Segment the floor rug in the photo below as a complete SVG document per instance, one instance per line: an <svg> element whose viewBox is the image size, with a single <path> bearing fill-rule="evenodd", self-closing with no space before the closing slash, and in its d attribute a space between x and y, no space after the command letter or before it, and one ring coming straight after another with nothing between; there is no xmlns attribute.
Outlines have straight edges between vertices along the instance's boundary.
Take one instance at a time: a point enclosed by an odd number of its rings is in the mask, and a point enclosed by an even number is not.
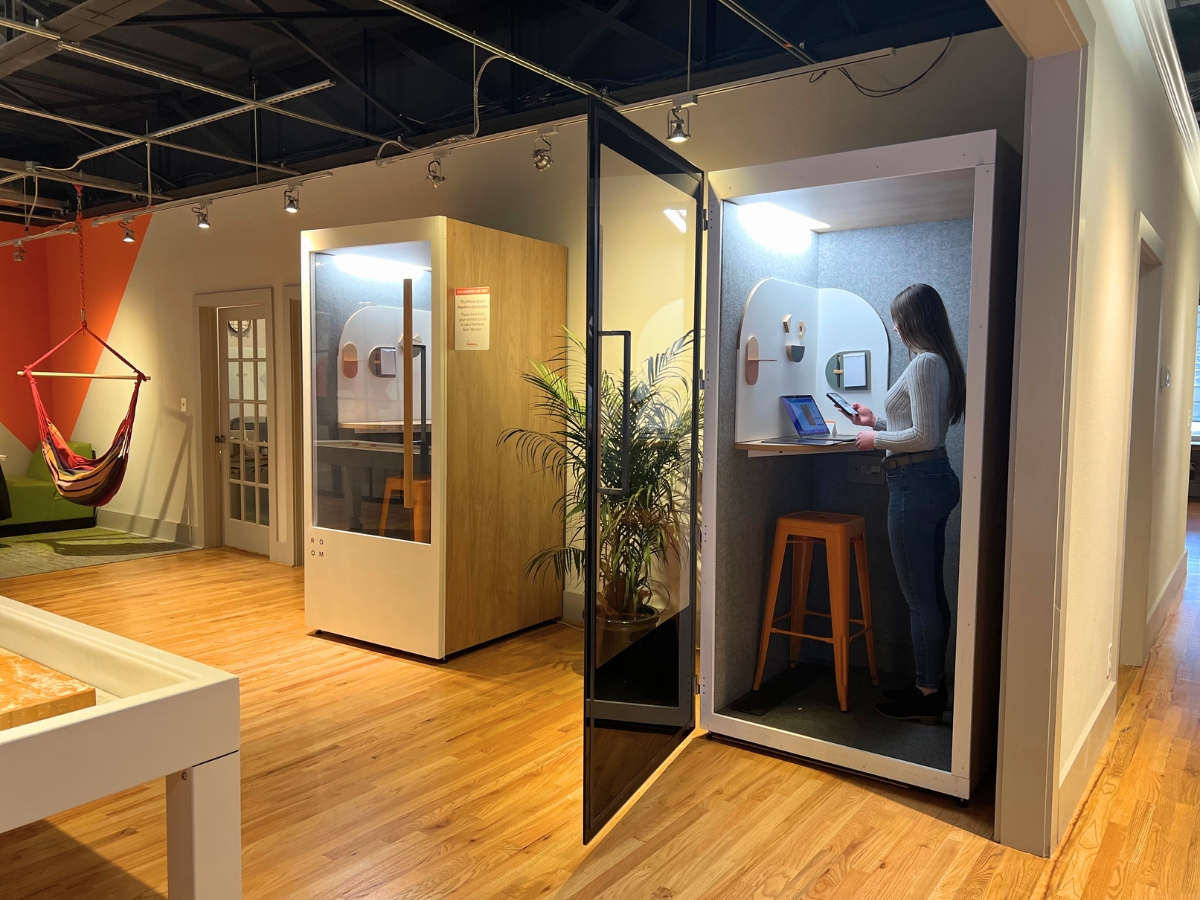
<svg viewBox="0 0 1200 900"><path fill-rule="evenodd" d="M94 527L82 529L5 537L0 537L0 580L9 578L135 559L156 555L191 550L190 546L159 539L126 533L112 529Z"/></svg>

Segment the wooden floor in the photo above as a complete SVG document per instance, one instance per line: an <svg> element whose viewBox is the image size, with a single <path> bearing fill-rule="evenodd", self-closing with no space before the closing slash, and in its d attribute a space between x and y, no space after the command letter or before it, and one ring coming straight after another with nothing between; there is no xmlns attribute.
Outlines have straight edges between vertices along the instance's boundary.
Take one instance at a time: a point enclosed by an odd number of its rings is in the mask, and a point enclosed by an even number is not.
<svg viewBox="0 0 1200 900"><path fill-rule="evenodd" d="M548 625L437 665L364 646L306 634L302 614L302 573L231 551L203 551L0 582L0 593L235 673L242 678L244 883L246 898L559 898L749 900L753 898L1200 897L1200 740L1193 741L1200 724L1200 569L1195 569L1146 670L1127 673L1128 692L1087 803L1058 856L1049 862L990 843L990 810L985 801L962 811L943 798L842 775L700 737L690 742L622 819L588 849L581 846L581 640L577 630ZM0 897L81 900L162 897L166 892L163 785L156 782L0 836Z"/></svg>

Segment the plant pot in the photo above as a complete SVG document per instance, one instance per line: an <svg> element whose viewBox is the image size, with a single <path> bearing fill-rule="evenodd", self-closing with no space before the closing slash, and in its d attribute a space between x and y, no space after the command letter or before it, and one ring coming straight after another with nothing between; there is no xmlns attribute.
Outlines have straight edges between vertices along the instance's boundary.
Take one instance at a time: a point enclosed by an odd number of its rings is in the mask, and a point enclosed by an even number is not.
<svg viewBox="0 0 1200 900"><path fill-rule="evenodd" d="M640 611L632 614L619 613L606 609L603 603L598 611L596 640L597 665L601 665L642 638L657 626L662 611L645 604Z"/></svg>

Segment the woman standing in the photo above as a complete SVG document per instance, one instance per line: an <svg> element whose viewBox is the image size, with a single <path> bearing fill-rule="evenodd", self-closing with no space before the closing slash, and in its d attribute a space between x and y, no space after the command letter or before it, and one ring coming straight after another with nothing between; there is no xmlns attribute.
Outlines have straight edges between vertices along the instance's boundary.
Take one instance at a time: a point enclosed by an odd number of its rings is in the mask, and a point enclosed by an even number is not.
<svg viewBox="0 0 1200 900"><path fill-rule="evenodd" d="M858 434L858 450L885 449L888 453L884 466L889 492L888 531L899 583L910 610L911 635L916 663L916 681L904 689L883 692L888 701L877 705L878 711L892 718L939 724L948 701L944 673L952 617L944 585L945 531L948 517L960 501L960 483L949 462L944 443L949 425L960 422L965 411L966 375L942 297L927 284L914 284L897 295L891 304L893 328L914 358L885 397L886 421L861 404L854 404L854 423L875 429Z"/></svg>

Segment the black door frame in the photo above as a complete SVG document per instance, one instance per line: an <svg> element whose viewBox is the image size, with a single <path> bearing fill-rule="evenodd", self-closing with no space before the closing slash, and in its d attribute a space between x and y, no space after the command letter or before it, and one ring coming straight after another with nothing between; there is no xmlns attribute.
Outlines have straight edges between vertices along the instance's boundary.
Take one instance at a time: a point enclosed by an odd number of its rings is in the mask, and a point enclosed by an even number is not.
<svg viewBox="0 0 1200 900"><path fill-rule="evenodd" d="M586 548L584 598L585 647L584 662L583 802L583 839L588 843L695 728L695 616L698 588L699 438L702 345L701 336L705 174L687 160L601 102L591 98L588 107L587 296L585 343L587 451L585 465L587 499L585 530ZM648 760L624 789L601 810L592 812L591 766L595 687L599 528L597 499L600 493L599 392L602 368L602 277L600 236L601 146L607 146L636 165L661 178L694 200L696 213L692 369L692 456L690 469L689 580L689 604L679 613L680 653L686 656L690 690L679 701L688 707L688 724L678 729L669 744Z"/></svg>

